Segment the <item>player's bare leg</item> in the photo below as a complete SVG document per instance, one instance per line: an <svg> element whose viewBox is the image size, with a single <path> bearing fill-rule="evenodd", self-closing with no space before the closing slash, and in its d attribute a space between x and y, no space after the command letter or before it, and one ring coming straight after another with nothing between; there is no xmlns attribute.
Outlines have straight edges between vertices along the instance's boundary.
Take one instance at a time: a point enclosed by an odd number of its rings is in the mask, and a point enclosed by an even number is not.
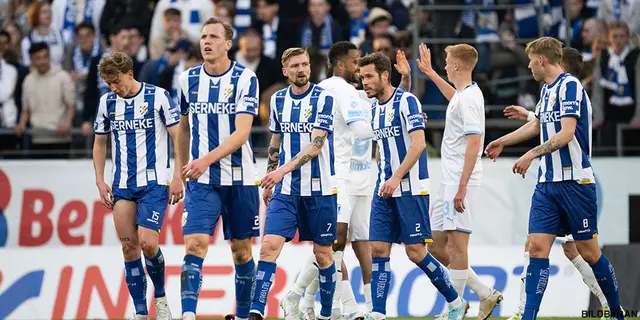
<svg viewBox="0 0 640 320"><path fill-rule="evenodd" d="M139 226L138 229L138 237L142 251L146 261L145 265L148 273L154 285L154 302L156 309L156 318L159 320L164 320L171 319L171 312L166 297L164 285L165 283L165 266L164 257L159 248L159 233L158 231Z"/></svg>
<svg viewBox="0 0 640 320"><path fill-rule="evenodd" d="M605 297L611 312L611 318L624 319L624 315L618 310L621 310L620 301L618 291L618 285L613 267L605 256L601 251L596 237L585 240L576 240L576 244L577 250L582 257L590 266L593 271L595 278Z"/></svg>
<svg viewBox="0 0 640 320"><path fill-rule="evenodd" d="M352 243L352 247L359 262L361 269L362 273L363 289L365 298L366 308L366 313L370 313L372 310L371 283L372 271L372 259L371 246L369 241L357 241Z"/></svg>
<svg viewBox="0 0 640 320"><path fill-rule="evenodd" d="M269 288L271 285L276 272L276 261L280 254L286 240L284 237L272 234L266 234L263 238L260 251L260 260L258 264L258 269L268 269L268 274L257 274L256 279L255 292L253 300L253 304L257 304L266 305ZM265 316L258 310L256 310L252 307L250 318L258 318L262 319ZM289 314L285 310L285 319L293 319L299 316L299 313L295 314ZM253 315L258 313L259 317Z"/></svg>
<svg viewBox="0 0 640 320"><path fill-rule="evenodd" d="M428 252L436 258L441 264L445 266L449 266L450 262L446 247L448 240L448 235L443 231L438 231L432 230L432 236L433 242L427 244L428 248Z"/></svg>
<svg viewBox="0 0 640 320"><path fill-rule="evenodd" d="M137 230L136 219L137 206L135 202L121 199L114 204L113 211L113 218L116 231L121 242L122 249L125 265L125 276L128 286L130 294L134 302L135 310L135 319L148 319L148 314L146 296L146 277L141 259L141 248Z"/></svg>

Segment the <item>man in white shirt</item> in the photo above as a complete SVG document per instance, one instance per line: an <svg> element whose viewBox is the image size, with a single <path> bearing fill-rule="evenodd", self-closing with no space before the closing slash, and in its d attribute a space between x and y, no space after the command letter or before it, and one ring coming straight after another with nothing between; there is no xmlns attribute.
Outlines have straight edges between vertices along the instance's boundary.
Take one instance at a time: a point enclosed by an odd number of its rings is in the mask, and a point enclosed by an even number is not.
<svg viewBox="0 0 640 320"><path fill-rule="evenodd" d="M441 150L442 182L431 213L431 224L434 242L429 244L429 251L442 263L449 266L451 282L459 295L463 295L466 284L481 297L481 301L477 319L486 320L502 298L501 293L484 285L469 265L467 249L470 235L472 231L472 214L479 209L480 187L482 183L482 167L480 162L485 130L484 107L484 99L481 91L472 79L472 72L478 60L478 54L475 48L465 44L461 44L447 47L446 70L448 79L454 86L450 85L432 69L429 51L423 43L420 47L420 60L419 67L438 87L444 96L450 101L447 110L445 127Z"/></svg>

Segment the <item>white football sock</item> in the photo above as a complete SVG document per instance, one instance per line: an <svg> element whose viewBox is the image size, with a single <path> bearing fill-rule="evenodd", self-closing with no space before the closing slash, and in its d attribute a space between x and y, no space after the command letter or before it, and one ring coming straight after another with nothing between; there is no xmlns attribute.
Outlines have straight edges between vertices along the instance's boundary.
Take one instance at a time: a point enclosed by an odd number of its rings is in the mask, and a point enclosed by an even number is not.
<svg viewBox="0 0 640 320"><path fill-rule="evenodd" d="M363 285L363 291L365 299L366 311L367 312L369 313L372 312L372 301L371 284L369 283Z"/></svg>
<svg viewBox="0 0 640 320"><path fill-rule="evenodd" d="M315 255L312 254L304 265L295 283L291 290L291 292L300 296L305 292L306 288L310 285L313 279L317 279L319 275L319 271L316 265Z"/></svg>
<svg viewBox="0 0 640 320"><path fill-rule="evenodd" d="M583 280L588 287L591 291L599 300L601 302L602 308L608 308L608 303L596 279L592 269L586 261L579 255L571 261L576 268L582 276Z"/></svg>
<svg viewBox="0 0 640 320"><path fill-rule="evenodd" d="M341 302L344 307L344 315L348 315L358 310L357 302L356 304L354 293L351 284L349 280L342 280L341 295Z"/></svg>
<svg viewBox="0 0 640 320"><path fill-rule="evenodd" d="M468 271L467 269L463 270L456 270L452 269L449 273L450 273L450 280L452 285L457 292L460 297L463 297L465 288L467 282L468 276Z"/></svg>
<svg viewBox="0 0 640 320"><path fill-rule="evenodd" d="M312 281L306 289L305 292L304 298L300 307L304 310L308 308L315 308L315 300L319 287L319 280L316 276Z"/></svg>
<svg viewBox="0 0 640 320"><path fill-rule="evenodd" d="M491 293L491 289L482 282L479 277L470 266L467 271L468 275L467 286L474 292L482 299L487 298Z"/></svg>
<svg viewBox="0 0 640 320"><path fill-rule="evenodd" d="M455 300L449 303L449 304L455 308L457 308L461 306L462 304L462 299L461 301L462 296L458 296Z"/></svg>
<svg viewBox="0 0 640 320"><path fill-rule="evenodd" d="M525 290L526 284L526 273L529 262L529 253L525 251L524 256L524 261L523 270L521 275L520 292L520 303L518 307L518 312L522 314L524 312L526 301L526 294Z"/></svg>
<svg viewBox="0 0 640 320"><path fill-rule="evenodd" d="M337 280L335 284L335 289L333 297L332 310L332 314L331 319L337 320L342 314L341 311L341 307L340 300L342 292L341 293L342 277L342 260L344 252L342 251L335 251L334 254L334 262L336 270L336 274Z"/></svg>

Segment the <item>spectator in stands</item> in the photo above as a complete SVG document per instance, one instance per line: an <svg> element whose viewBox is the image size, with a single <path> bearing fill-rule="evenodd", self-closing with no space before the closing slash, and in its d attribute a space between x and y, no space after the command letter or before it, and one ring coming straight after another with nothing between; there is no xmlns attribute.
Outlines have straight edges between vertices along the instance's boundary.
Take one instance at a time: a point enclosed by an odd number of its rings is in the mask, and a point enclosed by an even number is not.
<svg viewBox="0 0 640 320"><path fill-rule="evenodd" d="M152 13L147 1L133 0L109 0L106 3L100 18L100 32L105 38L109 38L114 32L114 28L118 29L124 22L138 26L142 30L140 34L149 35L149 28ZM160 23L157 27L161 28Z"/></svg>
<svg viewBox="0 0 640 320"><path fill-rule="evenodd" d="M15 128L18 116L18 111L15 103L14 94L18 78L18 73L15 67L4 59L4 55L10 43L10 34L3 30L0 33L0 128ZM4 141L0 145L0 150L8 148L4 140L9 138L3 135L0 139ZM15 143L15 139L11 139L14 145Z"/></svg>
<svg viewBox="0 0 640 320"><path fill-rule="evenodd" d="M373 40L377 38L391 34L391 26L392 18L391 14L387 11L383 9L377 7L370 10L369 14L365 20L368 28L368 33L365 41L361 43L360 48L363 55L374 52Z"/></svg>
<svg viewBox="0 0 640 320"><path fill-rule="evenodd" d="M167 60L167 65L158 75L157 85L162 88L168 91L176 103L178 102L177 90L179 82L178 83L178 78L181 73L188 69L187 64L187 55L194 45L187 39L179 39L174 45L174 46L168 49Z"/></svg>
<svg viewBox="0 0 640 320"><path fill-rule="evenodd" d="M162 36L163 31L162 24L164 11L168 8L177 8L181 13L182 29L188 33L188 37L192 39L199 39L201 31L202 24L206 19L214 14L214 1L208 0L159 0L155 7L155 11L151 20L151 29L149 35L151 39Z"/></svg>
<svg viewBox="0 0 640 320"><path fill-rule="evenodd" d="M91 61L102 54L102 46L98 39L96 39L96 32L93 24L89 22L82 22L75 27L75 34L74 38L76 43L66 47L65 61L63 69L70 73L71 78L75 86L76 94L76 110L81 112L77 116L80 116L84 106L84 95L86 88L86 81L89 71Z"/></svg>
<svg viewBox="0 0 640 320"><path fill-rule="evenodd" d="M28 29L28 22L29 8L33 2L37 2L34 0L7 0L5 4L1 8L2 15L3 21L15 23L22 33Z"/></svg>
<svg viewBox="0 0 640 320"><path fill-rule="evenodd" d="M61 31L65 45L69 45L75 43L76 28L82 23L90 23L94 28L95 34L99 34L100 19L107 0L55 0L51 1L53 28Z"/></svg>
<svg viewBox="0 0 640 320"><path fill-rule="evenodd" d="M617 21L621 21L627 23L631 35L640 34L640 1L634 0L600 0L600 4L598 8L597 17L604 20L609 24Z"/></svg>
<svg viewBox="0 0 640 320"><path fill-rule="evenodd" d="M127 52L130 38L129 32L129 27L125 21L114 27L109 27L110 33L109 40L110 46L100 56L94 57L90 64L86 82L86 89L84 97L84 106L82 116L82 135L89 136L93 134L93 126L92 126L98 105L99 99L102 95L110 91L103 79L98 74L98 65L101 58L106 54L112 52ZM139 71L140 67L134 59L134 69ZM138 74L133 75L137 77Z"/></svg>
<svg viewBox="0 0 640 320"><path fill-rule="evenodd" d="M4 56L5 60L9 61L13 64L19 64L21 61L21 44L23 36L22 32L18 26L18 25L13 22L9 22L4 24L4 31L8 32L11 37L11 41Z"/></svg>
<svg viewBox="0 0 640 320"><path fill-rule="evenodd" d="M568 12L570 20L568 24L564 18L560 27L559 36L559 40L566 40L567 32L567 27L569 28L570 46L574 48L582 48L582 41L581 32L585 21L591 17L591 12L585 5L585 0L568 0L566 8Z"/></svg>
<svg viewBox="0 0 640 320"><path fill-rule="evenodd" d="M221 0L216 3L214 14L215 16L220 19L225 23L232 26L233 32L233 39L232 37L233 46L237 45L238 36L236 28L234 27L233 20L236 14L236 10L235 5L231 0Z"/></svg>
<svg viewBox="0 0 640 320"><path fill-rule="evenodd" d="M278 82L283 82L286 80L282 74L280 62L277 62L262 53L262 38L259 32L253 28L249 28L244 32L239 41L238 50L230 57L242 65L256 73L261 90L265 90Z"/></svg>
<svg viewBox="0 0 640 320"><path fill-rule="evenodd" d="M182 21L181 23L182 18L180 10L173 8L167 8L163 15L163 33L157 37L150 40L149 48L150 58L153 59L158 59L162 57L168 47L173 46L175 41L184 38L190 39L193 43L198 41L199 37L193 38L189 38L188 33L181 27Z"/></svg>
<svg viewBox="0 0 640 320"><path fill-rule="evenodd" d="M601 19L593 18L588 18L584 23L581 32L581 37L580 46L575 48L582 52L584 61L586 62L591 60L593 58L593 54L592 50L594 42L599 38L607 36L607 25L605 21Z"/></svg>
<svg viewBox="0 0 640 320"><path fill-rule="evenodd" d="M134 74L138 74L140 70L142 65L148 60L148 49L145 43L145 37L142 30L139 26L135 24L131 24L129 27L129 41L126 53L133 58L134 64Z"/></svg>
<svg viewBox="0 0 640 320"><path fill-rule="evenodd" d="M23 109L20 116L20 120L16 128L16 133L21 136L29 123L34 131L31 136L32 140L32 149L36 151L35 158L67 158L71 140L70 131L75 110L75 94L70 75L58 66L51 63L48 45L43 42L31 44L29 52L32 63L32 70L26 78L23 85Z"/></svg>
<svg viewBox="0 0 640 320"><path fill-rule="evenodd" d="M50 4L47 2L37 2L33 4L33 9L30 13L29 18L29 23L33 29L23 38L21 43L22 57L22 64L26 66L30 66L30 56L28 53L32 43L41 42L47 43L50 50L50 56L53 64L62 65L64 58L64 43L60 31L52 27L52 13Z"/></svg>
<svg viewBox="0 0 640 320"><path fill-rule="evenodd" d="M337 21L334 20L330 13L331 7L326 0L309 0L308 5L309 17L302 27L300 34L300 46L306 48L311 48L323 55L327 54L329 49L333 43L344 40L344 31Z"/></svg>
<svg viewBox="0 0 640 320"><path fill-rule="evenodd" d="M138 81L158 85L158 79L161 73L168 67L172 67L179 63L185 57L186 53L190 50L193 45L192 42L185 38L173 42L170 47L166 50L165 54L158 59L150 60L144 64L140 73L138 76Z"/></svg>
<svg viewBox="0 0 640 320"><path fill-rule="evenodd" d="M388 34L380 35L373 39L373 51L379 53L386 55L391 61L392 65L396 63L396 50L397 50L394 37ZM391 84L395 87L399 86L402 76L395 68L392 68L390 79Z"/></svg>
<svg viewBox="0 0 640 320"><path fill-rule="evenodd" d="M524 47L516 42L515 32L508 27L508 25L503 25L500 30L500 42L494 46L491 55L491 68L492 72L491 76L492 80L496 81L527 76L531 73L528 69L529 59ZM510 105L519 104L518 97L525 91L526 81L514 81L506 83L498 82L492 86L491 91L492 100L487 99L491 104L506 105ZM501 111L493 116L501 117ZM526 107L531 108L534 106L530 103Z"/></svg>
<svg viewBox="0 0 640 320"><path fill-rule="evenodd" d="M345 6L347 11L349 15L349 38L348 40L358 46L365 40L366 36L367 29L367 25L365 21L369 14L369 10L367 8L367 0L346 0Z"/></svg>
<svg viewBox="0 0 640 320"><path fill-rule="evenodd" d="M262 30L263 44L263 51L266 56L279 62L284 51L289 48L296 46L297 40L297 27L288 21L279 17L280 6L278 0L257 0L257 20L254 25L255 30Z"/></svg>
<svg viewBox="0 0 640 320"><path fill-rule="evenodd" d="M591 98L594 111L594 126L602 124L601 137L601 144L611 146L615 145L617 137L616 126L622 123L630 123L634 126L640 128L640 82L638 76L640 72L640 49L629 46L630 31L628 26L623 22L616 21L609 25L609 36L610 48L601 52L597 62L594 74L594 84Z"/></svg>

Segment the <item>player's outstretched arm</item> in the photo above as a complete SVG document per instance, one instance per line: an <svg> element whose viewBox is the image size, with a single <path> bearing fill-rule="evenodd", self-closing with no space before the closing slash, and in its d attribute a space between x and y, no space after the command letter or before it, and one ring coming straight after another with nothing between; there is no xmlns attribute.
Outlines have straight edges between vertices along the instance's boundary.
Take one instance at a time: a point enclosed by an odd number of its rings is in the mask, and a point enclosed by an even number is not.
<svg viewBox="0 0 640 320"><path fill-rule="evenodd" d="M170 183L170 194L169 198L171 204L174 205L178 203L183 197L184 193L184 186L181 172L184 162L182 162L183 158L180 154L180 149L182 149L177 146L180 144L180 139L179 137L181 132L179 123L178 125L169 126L167 130L171 136L174 147L174 172L172 180Z"/></svg>
<svg viewBox="0 0 640 320"><path fill-rule="evenodd" d="M261 186L265 189L270 189L282 180L283 176L303 166L317 156L322 150L328 134L328 131L321 129L313 129L311 136L312 143L310 144L289 161L275 170L269 173L262 179Z"/></svg>
<svg viewBox="0 0 640 320"><path fill-rule="evenodd" d="M105 183L104 178L104 173L106 157L106 146L108 135L104 134L96 134L95 136L93 148L93 161L95 172L96 185L99 191L102 205L109 209L113 209L113 202L112 191L110 187Z"/></svg>
<svg viewBox="0 0 640 320"><path fill-rule="evenodd" d="M512 120L522 120L531 121L535 119L535 117L534 113L521 106L513 105L509 106L507 106L503 111L505 117Z"/></svg>
<svg viewBox="0 0 640 320"><path fill-rule="evenodd" d="M549 154L565 146L574 138L577 122L577 118L571 117L563 117L561 120L561 130L550 138L544 143L532 149L525 154L516 162L512 168L513 173L521 174L523 178L533 159Z"/></svg>
<svg viewBox="0 0 640 320"><path fill-rule="evenodd" d="M411 143L404 159L398 168L393 174L391 178L384 183L380 188L379 195L383 197L388 197L392 195L398 187L401 180L410 170L415 164L426 147L426 142L423 130L415 130L409 133L411 139Z"/></svg>
<svg viewBox="0 0 640 320"><path fill-rule="evenodd" d="M537 118L533 121L529 121L522 126L516 130L498 139L493 141L487 145L485 150L485 154L491 159L495 161L498 157L502 151L504 147L517 144L531 139L539 135L540 131L540 126L539 121Z"/></svg>
<svg viewBox="0 0 640 320"><path fill-rule="evenodd" d="M436 71L432 68L431 55L430 51L425 44L420 44L419 48L420 54L420 59L417 59L417 64L419 69L436 84L439 89L444 96L447 100L451 100L451 99L455 93L455 88L452 86L435 72Z"/></svg>
<svg viewBox="0 0 640 320"><path fill-rule="evenodd" d="M401 81L398 87L410 93L411 87L411 68L406 57L404 52L400 50L397 50L396 57L396 64L394 64L396 71L401 74Z"/></svg>

